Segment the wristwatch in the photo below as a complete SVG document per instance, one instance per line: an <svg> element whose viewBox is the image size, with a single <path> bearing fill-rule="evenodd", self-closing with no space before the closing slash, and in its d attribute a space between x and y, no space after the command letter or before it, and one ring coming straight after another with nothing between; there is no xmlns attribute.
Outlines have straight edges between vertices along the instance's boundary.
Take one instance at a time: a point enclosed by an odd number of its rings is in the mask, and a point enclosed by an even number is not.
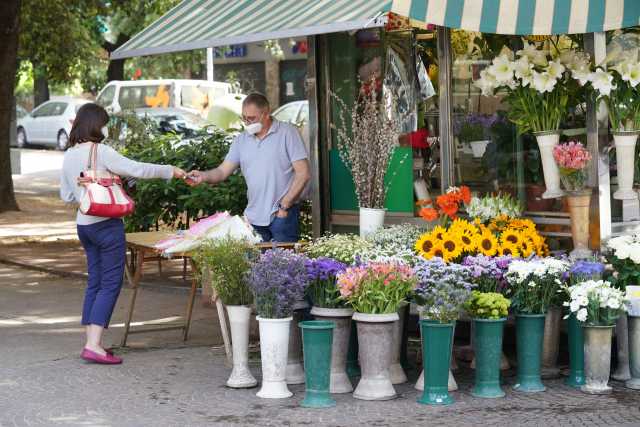
<svg viewBox="0 0 640 427"><path fill-rule="evenodd" d="M285 208L282 204L283 203L278 203L278 208L279 210L288 211L289 208Z"/></svg>

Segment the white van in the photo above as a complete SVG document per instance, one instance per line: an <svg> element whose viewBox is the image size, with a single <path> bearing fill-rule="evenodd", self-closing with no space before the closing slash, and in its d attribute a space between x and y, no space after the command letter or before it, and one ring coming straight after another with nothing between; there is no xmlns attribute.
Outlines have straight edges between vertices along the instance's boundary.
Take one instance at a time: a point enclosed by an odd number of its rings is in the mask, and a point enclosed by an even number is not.
<svg viewBox="0 0 640 427"><path fill-rule="evenodd" d="M102 106L110 113L118 113L122 111L133 110L144 108L180 108L205 118L208 116L209 110L214 100L237 92L231 84L227 83L202 80L172 79L153 80L111 81L101 90L96 99L96 103Z"/></svg>

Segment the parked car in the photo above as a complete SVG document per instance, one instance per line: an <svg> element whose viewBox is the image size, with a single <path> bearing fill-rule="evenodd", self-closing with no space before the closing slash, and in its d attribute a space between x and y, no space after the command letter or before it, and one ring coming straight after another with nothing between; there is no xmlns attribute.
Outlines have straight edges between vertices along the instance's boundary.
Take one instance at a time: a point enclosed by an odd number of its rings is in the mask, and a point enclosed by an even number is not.
<svg viewBox="0 0 640 427"><path fill-rule="evenodd" d="M301 127L308 122L309 116L309 106L307 100L303 100L301 101L296 101L285 104L273 112L273 115L277 120L294 124L299 127Z"/></svg>
<svg viewBox="0 0 640 427"><path fill-rule="evenodd" d="M16 119L20 119L28 115L28 111L24 108L18 105L16 107Z"/></svg>
<svg viewBox="0 0 640 427"><path fill-rule="evenodd" d="M203 128L207 125L206 121L200 116L192 113L175 108L144 108L135 110L136 115L141 118L149 118L155 123L159 132L164 134L173 132L178 134L182 134L186 136L190 136Z"/></svg>
<svg viewBox="0 0 640 427"><path fill-rule="evenodd" d="M64 150L67 146L69 134L78 109L84 104L90 101L85 99L69 97L58 97L42 104L23 117L17 120L17 128L16 145L21 148L29 144L40 144L53 146L60 150Z"/></svg>

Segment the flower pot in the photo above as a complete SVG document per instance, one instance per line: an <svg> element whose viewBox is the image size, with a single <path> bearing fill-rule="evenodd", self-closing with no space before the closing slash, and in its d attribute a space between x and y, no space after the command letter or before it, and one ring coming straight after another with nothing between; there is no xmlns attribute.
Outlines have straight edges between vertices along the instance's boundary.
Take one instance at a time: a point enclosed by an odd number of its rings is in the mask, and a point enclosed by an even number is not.
<svg viewBox="0 0 640 427"><path fill-rule="evenodd" d="M541 377L547 379L560 377L560 370L557 364L559 351L560 329L562 318L562 308L551 305L548 310L545 320L544 328L542 354L542 364Z"/></svg>
<svg viewBox="0 0 640 427"><path fill-rule="evenodd" d="M357 323L357 328L359 348L359 359L361 366L361 378L353 394L354 398L365 400L389 400L396 397L396 393L390 378L389 368L391 364L393 325L398 319L398 313L382 314L368 314L355 312L353 318Z"/></svg>
<svg viewBox="0 0 640 427"><path fill-rule="evenodd" d="M392 357L390 371L391 382L395 385L404 383L408 381L407 377L400 363L400 355L403 342L402 338L403 336L404 322L406 310L405 311L406 304L402 304L398 311L399 320L394 323L393 330L392 353Z"/></svg>
<svg viewBox="0 0 640 427"><path fill-rule="evenodd" d="M616 334L617 354L617 366L612 376L615 380L622 381L626 381L631 378L629 362L629 340L627 316L625 312L618 317L615 330Z"/></svg>
<svg viewBox="0 0 640 427"><path fill-rule="evenodd" d="M357 330L355 322L351 322L351 331L349 339L348 349L347 354L347 375L351 378L358 377L361 375L360 364L359 366L358 355L359 351Z"/></svg>
<svg viewBox="0 0 640 427"><path fill-rule="evenodd" d="M260 390L256 395L262 398L287 398L293 395L288 389L285 379L289 339L290 325L293 318L291 317L280 319L269 319L258 316L260 340L261 361L262 369L262 385Z"/></svg>
<svg viewBox="0 0 640 427"><path fill-rule="evenodd" d="M370 234L383 227L386 211L386 209L382 209L368 208L360 207L359 212L359 222L360 236L365 237Z"/></svg>
<svg viewBox="0 0 640 427"><path fill-rule="evenodd" d="M351 309L334 309L317 307L313 306L311 313L317 320L330 321L334 323L331 353L331 366L330 393L349 393L354 390L347 374L346 363L348 349L351 333L352 318L353 312Z"/></svg>
<svg viewBox="0 0 640 427"><path fill-rule="evenodd" d="M482 158L485 152L487 147L491 141L489 140L481 140L479 141L471 141L470 144L472 151L473 157L476 158Z"/></svg>
<svg viewBox="0 0 640 427"><path fill-rule="evenodd" d="M451 365L449 370L448 381L448 391L454 391L458 390L458 386L452 371L454 368L455 363L455 359L451 356ZM416 390L423 391L424 389L424 364L423 369L414 387ZM421 344L424 351L426 344L422 336L422 332L420 329L421 335ZM433 320L427 319L421 319L421 321L432 323L439 323ZM452 342L452 350L453 348L453 340ZM454 335L455 333L455 327L454 329Z"/></svg>
<svg viewBox="0 0 640 427"><path fill-rule="evenodd" d="M628 329L629 351L629 360L631 379L627 380L625 384L626 388L636 389L636 390L640 389L640 317L628 315L627 319L629 327Z"/></svg>
<svg viewBox="0 0 640 427"><path fill-rule="evenodd" d="M453 340L454 322L445 324L421 320L420 324L423 346L424 386L423 394L418 400L419 403L433 405L447 405L453 403L453 398L449 395L448 388L449 377L451 358L451 351Z"/></svg>
<svg viewBox="0 0 640 427"><path fill-rule="evenodd" d="M506 318L501 319L474 319L475 327L475 353L476 357L475 380L475 384L472 390L472 395L477 397L488 398L495 398L504 397L505 393L500 386L500 369L502 350L503 331Z"/></svg>
<svg viewBox="0 0 640 427"><path fill-rule="evenodd" d="M573 245L574 248L569 255L573 259L582 259L589 258L592 254L589 249L590 205L592 192L590 189L579 192L572 192L567 194L567 199L569 207Z"/></svg>
<svg viewBox="0 0 640 427"><path fill-rule="evenodd" d="M302 310L294 310L293 315L293 323L290 329L287 363L285 377L286 382L290 385L301 384L305 383L305 378L302 355L302 349L301 332L297 324L304 319Z"/></svg>
<svg viewBox="0 0 640 427"><path fill-rule="evenodd" d="M570 313L568 320L568 333L569 355L570 362L569 367L569 375L564 383L574 388L578 388L585 384L584 369L584 336L583 329L580 323L576 318L575 313Z"/></svg>
<svg viewBox="0 0 640 427"><path fill-rule="evenodd" d="M549 132L542 132L534 133L537 141L541 157L546 190L542 196L545 199L549 199L562 197L564 195L564 191L560 188L560 177L558 167L553 156L553 150L556 145L558 145L560 134L556 131L551 131Z"/></svg>
<svg viewBox="0 0 640 427"><path fill-rule="evenodd" d="M637 198L637 194L633 189L635 165L635 147L638 136L638 132L617 132L613 134L616 154L618 190L614 191L613 198L619 200L631 200Z"/></svg>
<svg viewBox="0 0 640 427"><path fill-rule="evenodd" d="M544 194L545 190L544 186L533 184L528 184L525 188L527 209L528 211L537 212L549 211L552 207L554 202L548 199L543 199L542 196Z"/></svg>
<svg viewBox="0 0 640 427"><path fill-rule="evenodd" d="M545 321L546 314L518 314L516 317L516 336L517 358L517 376L516 383L513 387L515 391L530 392L540 392L546 390L541 381L541 371L542 349Z"/></svg>
<svg viewBox="0 0 640 427"><path fill-rule="evenodd" d="M591 394L609 394L613 389L607 385L609 380L610 372L612 331L615 326L593 326L583 325L584 335L584 356L585 378L585 385L581 386L581 391Z"/></svg>
<svg viewBox="0 0 640 427"><path fill-rule="evenodd" d="M305 397L301 404L302 407L317 408L322 408L335 406L336 402L330 398L329 392L330 388L333 331L335 324L329 321L306 321L298 323L302 331L304 354L305 382L306 386Z"/></svg>
<svg viewBox="0 0 640 427"><path fill-rule="evenodd" d="M233 388L251 388L257 386L257 381L249 370L248 359L249 329L251 314L251 308L247 306L237 305L228 305L226 306L230 327L232 344L233 366L231 374L226 383L227 386Z"/></svg>

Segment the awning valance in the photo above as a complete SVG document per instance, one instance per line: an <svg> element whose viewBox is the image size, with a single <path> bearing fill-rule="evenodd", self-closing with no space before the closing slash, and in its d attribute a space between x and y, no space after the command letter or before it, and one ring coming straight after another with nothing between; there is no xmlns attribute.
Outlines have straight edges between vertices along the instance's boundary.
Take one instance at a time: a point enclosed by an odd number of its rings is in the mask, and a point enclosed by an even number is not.
<svg viewBox="0 0 640 427"><path fill-rule="evenodd" d="M393 0L392 12L418 21L436 25L490 33L528 35L541 35L598 32L640 25L640 0Z"/></svg>
<svg viewBox="0 0 640 427"><path fill-rule="evenodd" d="M113 59L173 52L274 39L354 30L369 26L380 26L381 22L374 19L390 8L391 0L184 0L148 27L136 35L112 54Z"/></svg>

